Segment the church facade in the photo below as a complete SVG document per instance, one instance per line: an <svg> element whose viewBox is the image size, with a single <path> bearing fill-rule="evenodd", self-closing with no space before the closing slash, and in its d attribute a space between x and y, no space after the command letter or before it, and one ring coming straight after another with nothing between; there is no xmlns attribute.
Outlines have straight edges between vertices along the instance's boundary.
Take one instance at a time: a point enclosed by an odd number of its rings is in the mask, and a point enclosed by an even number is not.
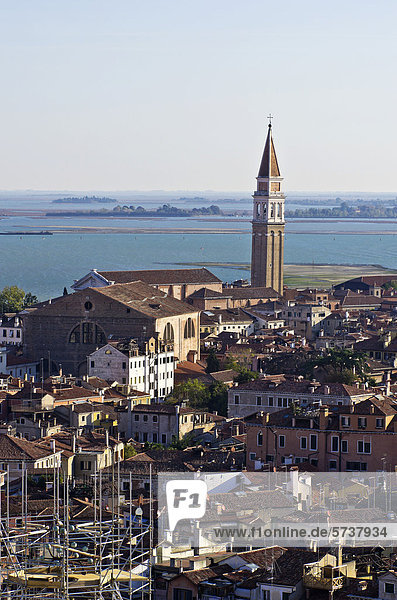
<svg viewBox="0 0 397 600"><path fill-rule="evenodd" d="M285 197L282 191L281 186L283 180L281 176L273 141L271 124L269 124L267 137L257 179L257 188L253 195L252 246L251 269L251 286L272 288L281 295L283 294L284 233L285 223L284 217L285 203Z"/></svg>

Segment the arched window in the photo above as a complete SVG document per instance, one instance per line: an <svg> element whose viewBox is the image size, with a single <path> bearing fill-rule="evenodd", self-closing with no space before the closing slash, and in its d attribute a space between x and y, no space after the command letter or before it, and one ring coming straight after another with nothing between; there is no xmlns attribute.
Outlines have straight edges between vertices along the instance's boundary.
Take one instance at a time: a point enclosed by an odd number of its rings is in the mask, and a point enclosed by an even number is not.
<svg viewBox="0 0 397 600"><path fill-rule="evenodd" d="M75 327L72 331L69 336L69 343L78 344L88 344L100 346L106 344L106 337L104 332L101 327L91 322L82 322Z"/></svg>
<svg viewBox="0 0 397 600"><path fill-rule="evenodd" d="M271 203L271 212L270 216L272 219L275 215L275 204L273 203Z"/></svg>
<svg viewBox="0 0 397 600"><path fill-rule="evenodd" d="M174 340L174 330L172 324L168 322L165 327L164 329L163 336L163 340L166 342L173 342Z"/></svg>
<svg viewBox="0 0 397 600"><path fill-rule="evenodd" d="M184 338L186 339L191 338L195 336L195 329L193 321L191 318L188 318L188 319L185 324L184 333Z"/></svg>
<svg viewBox="0 0 397 600"><path fill-rule="evenodd" d="M263 444L263 433L260 431L257 435L257 446L262 446Z"/></svg>

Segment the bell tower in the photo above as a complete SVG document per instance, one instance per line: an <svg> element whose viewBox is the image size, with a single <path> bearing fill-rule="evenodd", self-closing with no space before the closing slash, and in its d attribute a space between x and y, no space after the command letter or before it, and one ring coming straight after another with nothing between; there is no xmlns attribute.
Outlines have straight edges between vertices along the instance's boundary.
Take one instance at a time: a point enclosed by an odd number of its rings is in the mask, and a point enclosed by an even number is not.
<svg viewBox="0 0 397 600"><path fill-rule="evenodd" d="M284 218L284 203L285 197L281 190L282 177L281 177L273 141L271 119L270 115L267 138L257 178L257 188L253 195L252 246L251 269L251 287L271 287L282 295L283 291L284 232L285 223Z"/></svg>

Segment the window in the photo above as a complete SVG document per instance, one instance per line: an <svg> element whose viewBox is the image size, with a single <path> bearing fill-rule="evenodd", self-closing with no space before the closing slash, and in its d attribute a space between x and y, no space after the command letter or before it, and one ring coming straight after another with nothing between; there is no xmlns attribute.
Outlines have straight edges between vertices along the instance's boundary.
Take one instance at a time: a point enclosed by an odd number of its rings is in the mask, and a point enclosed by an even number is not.
<svg viewBox="0 0 397 600"><path fill-rule="evenodd" d="M367 463L362 463L355 461L347 461L346 464L346 470L349 471L367 471Z"/></svg>
<svg viewBox="0 0 397 600"><path fill-rule="evenodd" d="M257 435L257 446L262 446L263 444L263 433L261 432L260 431Z"/></svg>
<svg viewBox="0 0 397 600"><path fill-rule="evenodd" d="M174 330L172 325L168 322L165 327L164 330L163 334L163 338L165 342L173 342L174 340Z"/></svg>
<svg viewBox="0 0 397 600"><path fill-rule="evenodd" d="M135 414L134 417L135 421L139 421L139 414Z"/></svg>
<svg viewBox="0 0 397 600"><path fill-rule="evenodd" d="M339 452L339 437L337 436L332 436L331 439L331 451L334 452Z"/></svg>
<svg viewBox="0 0 397 600"><path fill-rule="evenodd" d="M277 402L278 407L282 407L282 398L279 398L278 397Z"/></svg>
<svg viewBox="0 0 397 600"><path fill-rule="evenodd" d="M143 442L147 442L148 440L148 434L149 433L145 432L143 434Z"/></svg>
<svg viewBox="0 0 397 600"><path fill-rule="evenodd" d="M256 453L254 452L250 452L249 456L252 461L256 459Z"/></svg>
<svg viewBox="0 0 397 600"><path fill-rule="evenodd" d="M303 449L307 449L307 437L301 437L300 440L300 448Z"/></svg>
<svg viewBox="0 0 397 600"><path fill-rule="evenodd" d="M91 302L90 301L86 301L84 305L85 310L87 311L91 310L93 306Z"/></svg>
<svg viewBox="0 0 397 600"><path fill-rule="evenodd" d="M158 417L157 415L153 415L152 419L154 423L155 422L158 422Z"/></svg>
<svg viewBox="0 0 397 600"><path fill-rule="evenodd" d="M174 589L173 592L173 600L193 600L193 593L191 590L183 589Z"/></svg>
<svg viewBox="0 0 397 600"><path fill-rule="evenodd" d="M148 415L143 415L143 421L146 422L148 421Z"/></svg>
<svg viewBox="0 0 397 600"><path fill-rule="evenodd" d="M337 470L337 461L335 460L330 460L329 463L329 470Z"/></svg>
<svg viewBox="0 0 397 600"><path fill-rule="evenodd" d="M158 435L155 431L152 435L152 439L153 443L157 443L158 441Z"/></svg>
<svg viewBox="0 0 397 600"><path fill-rule="evenodd" d="M167 443L167 436L166 434L162 434L162 443L165 444Z"/></svg>
<svg viewBox="0 0 397 600"><path fill-rule="evenodd" d="M376 418L376 428L383 428L384 426L384 419L382 418Z"/></svg>
<svg viewBox="0 0 397 600"><path fill-rule="evenodd" d="M343 453L347 453L348 451L348 441L346 440L341 440L341 452Z"/></svg>
<svg viewBox="0 0 397 600"><path fill-rule="evenodd" d="M371 442L367 442L359 440L357 443L357 453L371 454Z"/></svg>
<svg viewBox="0 0 397 600"><path fill-rule="evenodd" d="M282 596L281 600L289 600L291 595L289 592L282 592Z"/></svg>
<svg viewBox="0 0 397 600"><path fill-rule="evenodd" d="M256 402L257 406L261 406L262 404L262 398L259 396L256 397Z"/></svg>
<svg viewBox="0 0 397 600"><path fill-rule="evenodd" d="M234 402L237 406L240 402L240 398L239 395L235 395L234 398Z"/></svg>
<svg viewBox="0 0 397 600"><path fill-rule="evenodd" d="M193 320L190 318L189 317L185 324L184 333L184 338L186 339L191 338L195 336L195 329Z"/></svg>
<svg viewBox="0 0 397 600"><path fill-rule="evenodd" d="M95 361L91 361L90 365L91 363L91 368L94 368L95 366Z"/></svg>
<svg viewBox="0 0 397 600"><path fill-rule="evenodd" d="M350 427L350 417L344 416L343 417L342 415L341 420L342 427Z"/></svg>
<svg viewBox="0 0 397 600"><path fill-rule="evenodd" d="M313 434L311 434L310 437L310 450L317 450L317 435Z"/></svg>
<svg viewBox="0 0 397 600"><path fill-rule="evenodd" d="M106 344L106 337L102 329L97 325L91 322L83 322L76 326L72 331L69 337L69 343L81 344L94 344L100 346Z"/></svg>
<svg viewBox="0 0 397 600"><path fill-rule="evenodd" d="M272 407L274 404L273 397L269 397L268 400L268 405Z"/></svg>
<svg viewBox="0 0 397 600"><path fill-rule="evenodd" d="M279 448L284 448L285 446L285 436L283 435L279 435L278 440L278 444Z"/></svg>
<svg viewBox="0 0 397 600"><path fill-rule="evenodd" d="M358 428L366 428L367 424L367 419L364 417L359 417L358 420Z"/></svg>
<svg viewBox="0 0 397 600"><path fill-rule="evenodd" d="M123 362L122 365L122 369L125 370L127 366L126 362Z"/></svg>
<svg viewBox="0 0 397 600"><path fill-rule="evenodd" d="M395 592L395 587L394 583L385 582L384 585L384 592L390 594L394 594Z"/></svg>

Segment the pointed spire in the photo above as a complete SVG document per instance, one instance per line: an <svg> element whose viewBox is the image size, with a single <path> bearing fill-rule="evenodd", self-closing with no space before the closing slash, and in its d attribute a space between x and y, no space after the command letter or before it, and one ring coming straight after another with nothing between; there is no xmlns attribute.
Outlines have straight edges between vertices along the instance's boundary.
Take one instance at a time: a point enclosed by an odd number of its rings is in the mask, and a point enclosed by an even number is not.
<svg viewBox="0 0 397 600"><path fill-rule="evenodd" d="M263 154L261 164L259 170L258 177L280 177L280 172L277 159L272 136L272 127L270 121L268 128L268 133Z"/></svg>

